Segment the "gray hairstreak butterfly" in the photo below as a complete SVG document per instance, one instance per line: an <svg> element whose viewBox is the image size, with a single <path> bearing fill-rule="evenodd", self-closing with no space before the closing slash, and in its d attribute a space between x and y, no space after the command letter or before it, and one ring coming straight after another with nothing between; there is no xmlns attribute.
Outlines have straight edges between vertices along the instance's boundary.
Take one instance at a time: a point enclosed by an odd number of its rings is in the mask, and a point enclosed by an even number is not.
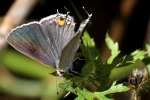
<svg viewBox="0 0 150 100"><path fill-rule="evenodd" d="M62 69L64 72L67 71L70 67L71 69L72 65L75 54L77 51L80 45L80 38L82 34L82 33L90 19L92 15L90 14L88 17L88 18L81 22L81 23L76 32L75 29L76 24L73 17L68 14L66 14L56 13L40 20L39 22L36 21L21 25L14 29L10 32L7 38L9 44L17 50L24 54L25 55L37 60L41 62L42 63L55 67L57 72L61 71Z"/></svg>

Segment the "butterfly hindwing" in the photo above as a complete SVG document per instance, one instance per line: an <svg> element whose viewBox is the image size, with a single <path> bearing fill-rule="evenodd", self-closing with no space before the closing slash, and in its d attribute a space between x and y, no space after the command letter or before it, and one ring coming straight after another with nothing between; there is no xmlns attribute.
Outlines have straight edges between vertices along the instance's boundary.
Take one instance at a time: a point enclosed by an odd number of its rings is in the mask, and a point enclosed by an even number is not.
<svg viewBox="0 0 150 100"><path fill-rule="evenodd" d="M48 41L47 42L48 38L45 34L44 35L42 30L40 24L36 23L38 22L32 22L34 23L26 24L21 26L16 28L16 29L11 32L10 33L7 39L10 45L11 45L16 49L26 55L30 57L38 60L43 63L54 66L55 65L55 61L53 55L51 51L51 48Z"/></svg>
<svg viewBox="0 0 150 100"><path fill-rule="evenodd" d="M83 31L84 31L85 28L88 23L90 18L91 18L92 15L89 15L89 16L86 20L82 21L76 33L75 34L75 35L66 46L62 52L61 60L60 63L60 67L64 67L64 65L67 71L69 68L72 68L72 64L74 59L74 57L80 45L81 41L81 38L80 40Z"/></svg>
<svg viewBox="0 0 150 100"><path fill-rule="evenodd" d="M60 62L60 66L59 64L60 68L66 69L64 70L67 71L70 67L71 69L72 65L72 64L76 53L80 45L81 40L80 39L80 34L78 34L74 37L73 38L64 49L62 52L61 61ZM66 66L65 67L65 68L62 67Z"/></svg>

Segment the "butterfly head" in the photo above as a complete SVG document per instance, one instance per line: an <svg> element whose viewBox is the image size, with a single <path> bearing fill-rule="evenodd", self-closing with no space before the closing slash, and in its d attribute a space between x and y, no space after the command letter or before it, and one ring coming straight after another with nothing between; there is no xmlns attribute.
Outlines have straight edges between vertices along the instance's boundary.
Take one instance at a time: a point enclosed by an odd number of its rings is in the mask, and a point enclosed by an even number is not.
<svg viewBox="0 0 150 100"><path fill-rule="evenodd" d="M67 25L70 24L75 24L73 17L72 17L67 14L61 14L59 13L55 18L55 23L61 26L63 26L67 24Z"/></svg>

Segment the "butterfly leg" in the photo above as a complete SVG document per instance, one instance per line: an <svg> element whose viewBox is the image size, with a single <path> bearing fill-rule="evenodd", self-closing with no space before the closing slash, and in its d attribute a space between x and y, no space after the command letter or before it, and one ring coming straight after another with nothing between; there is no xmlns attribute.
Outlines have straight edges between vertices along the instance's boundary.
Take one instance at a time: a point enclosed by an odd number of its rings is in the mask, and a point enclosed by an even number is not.
<svg viewBox="0 0 150 100"><path fill-rule="evenodd" d="M75 75L80 75L80 73L72 69L74 68L72 67L70 68L69 68L68 72Z"/></svg>
<svg viewBox="0 0 150 100"><path fill-rule="evenodd" d="M59 69L57 70L56 71L58 76L62 77L64 73L64 71Z"/></svg>

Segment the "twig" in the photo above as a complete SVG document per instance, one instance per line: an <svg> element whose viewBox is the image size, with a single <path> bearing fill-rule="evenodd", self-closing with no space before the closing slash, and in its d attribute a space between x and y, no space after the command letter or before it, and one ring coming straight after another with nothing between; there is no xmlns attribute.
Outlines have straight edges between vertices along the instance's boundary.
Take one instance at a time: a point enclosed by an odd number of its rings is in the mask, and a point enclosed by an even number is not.
<svg viewBox="0 0 150 100"><path fill-rule="evenodd" d="M22 22L24 19L29 13L32 9L33 7L39 0L16 0L10 8L3 20L0 26L0 49L4 47L6 43L6 42L5 38L10 30Z"/></svg>

